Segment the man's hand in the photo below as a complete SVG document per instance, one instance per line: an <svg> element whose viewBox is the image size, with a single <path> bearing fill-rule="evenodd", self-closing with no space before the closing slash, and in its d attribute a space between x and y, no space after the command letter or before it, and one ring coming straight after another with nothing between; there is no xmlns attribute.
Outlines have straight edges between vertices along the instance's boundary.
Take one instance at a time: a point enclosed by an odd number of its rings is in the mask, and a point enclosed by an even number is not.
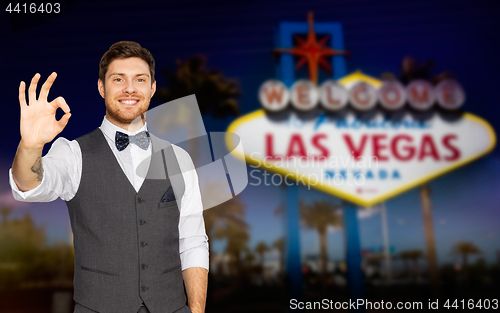
<svg viewBox="0 0 500 313"><path fill-rule="evenodd" d="M26 102L25 82L21 82L19 89L19 99L21 110L21 120L20 124L21 138L12 167L12 175L18 187L22 191L31 190L39 185L43 177L43 169L41 161L43 146L48 142L52 141L66 126L71 115L69 107L63 98L59 97L51 102L47 101L48 94L57 74L53 72L46 80L41 89L39 99L36 98L36 92L37 84L41 75L37 73L32 80L28 92L29 106ZM58 121L56 119L56 111L60 107L65 113L63 117Z"/></svg>
<svg viewBox="0 0 500 313"><path fill-rule="evenodd" d="M51 87L57 75L55 72L50 75L42 86L39 98L36 98L36 92L37 84L41 75L37 73L32 80L28 92L29 106L26 102L25 91L25 83L21 82L19 89L19 99L21 110L21 143L23 147L28 149L39 148L43 148L44 144L53 140L65 127L71 115L69 106L65 102L64 98L59 97L49 103L47 99ZM61 108L65 113L63 117L58 121L56 119L56 109Z"/></svg>
<svg viewBox="0 0 500 313"><path fill-rule="evenodd" d="M193 313L205 313L205 307L207 291L208 274L208 270L204 268L200 267L191 267L186 269L182 272L187 294L188 302L188 306Z"/></svg>

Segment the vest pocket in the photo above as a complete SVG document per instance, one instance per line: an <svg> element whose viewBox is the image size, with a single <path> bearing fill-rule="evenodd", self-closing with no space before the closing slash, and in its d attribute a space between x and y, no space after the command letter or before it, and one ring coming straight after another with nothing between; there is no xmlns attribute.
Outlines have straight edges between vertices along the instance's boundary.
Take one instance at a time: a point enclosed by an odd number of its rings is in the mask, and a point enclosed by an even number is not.
<svg viewBox="0 0 500 313"><path fill-rule="evenodd" d="M162 202L158 203L158 209L167 209L176 208L177 206L177 201L175 200L171 200L173 201L166 202Z"/></svg>
<svg viewBox="0 0 500 313"><path fill-rule="evenodd" d="M120 276L116 273L110 272L94 269L85 266L81 266L81 269L84 270L93 272L97 273L102 274L113 276Z"/></svg>
<svg viewBox="0 0 500 313"><path fill-rule="evenodd" d="M181 268L181 264L174 266L166 269L162 271L161 270L161 274L164 274L177 269L180 268Z"/></svg>

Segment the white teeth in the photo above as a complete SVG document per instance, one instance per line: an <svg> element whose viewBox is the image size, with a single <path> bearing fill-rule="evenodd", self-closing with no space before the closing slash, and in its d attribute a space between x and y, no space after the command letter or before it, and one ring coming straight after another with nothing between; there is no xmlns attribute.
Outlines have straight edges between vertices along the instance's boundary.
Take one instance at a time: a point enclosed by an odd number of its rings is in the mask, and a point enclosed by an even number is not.
<svg viewBox="0 0 500 313"><path fill-rule="evenodd" d="M122 100L119 102L126 104L133 104L139 101L135 100Z"/></svg>

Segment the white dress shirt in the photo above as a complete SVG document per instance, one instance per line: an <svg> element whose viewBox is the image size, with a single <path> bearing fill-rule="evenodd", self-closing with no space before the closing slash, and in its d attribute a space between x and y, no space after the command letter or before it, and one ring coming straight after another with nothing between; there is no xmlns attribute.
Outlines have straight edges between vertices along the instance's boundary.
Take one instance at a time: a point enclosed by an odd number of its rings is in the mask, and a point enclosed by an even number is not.
<svg viewBox="0 0 500 313"><path fill-rule="evenodd" d="M54 142L49 151L42 159L43 177L40 185L33 189L25 192L19 190L12 176L12 169L9 170L9 181L12 189L13 195L16 200L27 202L49 202L60 198L65 201L69 201L76 195L81 178L82 170L82 156L79 144L76 140L70 141L60 137ZM208 239L206 235L202 213L203 209L198 181L198 177L190 156L187 152L178 146L172 145L182 171L185 184L185 191L181 201L179 225L179 246L182 270L192 267L201 267L209 269ZM118 151L115 145L115 132L119 131L130 136L148 129L146 124L140 129L134 132L127 131L109 122L105 116L100 128L120 166L134 188L138 192L146 178L136 174L137 166L145 160L149 161L152 149L150 144L146 151L133 144L129 144L123 151Z"/></svg>

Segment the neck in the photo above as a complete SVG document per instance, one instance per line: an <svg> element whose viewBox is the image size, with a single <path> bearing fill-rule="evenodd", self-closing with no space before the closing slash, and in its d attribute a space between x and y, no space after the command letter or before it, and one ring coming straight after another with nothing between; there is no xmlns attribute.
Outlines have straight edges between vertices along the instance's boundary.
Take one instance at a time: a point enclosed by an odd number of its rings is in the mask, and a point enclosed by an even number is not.
<svg viewBox="0 0 500 313"><path fill-rule="evenodd" d="M136 118L131 122L130 123L122 122L116 120L112 118L110 118L106 113L106 119L112 124L125 130L130 132L134 132L138 130L144 126L145 122L145 115L143 114Z"/></svg>

